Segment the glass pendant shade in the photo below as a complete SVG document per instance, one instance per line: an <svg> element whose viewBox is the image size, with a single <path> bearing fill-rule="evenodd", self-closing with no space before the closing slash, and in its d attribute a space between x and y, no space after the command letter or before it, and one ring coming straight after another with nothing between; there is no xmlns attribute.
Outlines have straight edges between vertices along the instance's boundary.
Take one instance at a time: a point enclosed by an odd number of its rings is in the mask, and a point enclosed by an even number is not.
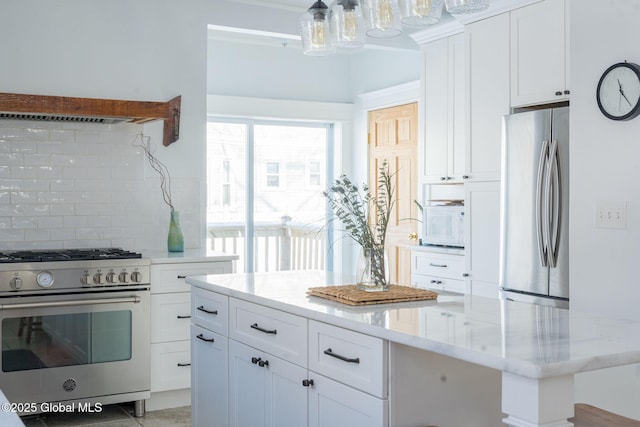
<svg viewBox="0 0 640 427"><path fill-rule="evenodd" d="M444 0L399 0L399 4L402 18L402 23L406 25L415 26L433 25L440 21L444 2Z"/></svg>
<svg viewBox="0 0 640 427"><path fill-rule="evenodd" d="M366 35L373 37L393 37L402 34L402 26L399 7L398 0L363 0L363 11L365 15L365 19L367 26Z"/></svg>
<svg viewBox="0 0 640 427"><path fill-rule="evenodd" d="M358 0L337 0L331 5L330 12L331 34L333 45L339 48L358 48L363 46L365 42L365 24L360 5Z"/></svg>
<svg viewBox="0 0 640 427"><path fill-rule="evenodd" d="M335 48L332 43L328 15L328 6L321 0L317 0L302 17L300 22L301 28L301 36L304 54L315 56L323 56L335 53Z"/></svg>
<svg viewBox="0 0 640 427"><path fill-rule="evenodd" d="M478 12L484 10L488 8L491 0L446 0L446 8L449 13L454 14L461 14Z"/></svg>

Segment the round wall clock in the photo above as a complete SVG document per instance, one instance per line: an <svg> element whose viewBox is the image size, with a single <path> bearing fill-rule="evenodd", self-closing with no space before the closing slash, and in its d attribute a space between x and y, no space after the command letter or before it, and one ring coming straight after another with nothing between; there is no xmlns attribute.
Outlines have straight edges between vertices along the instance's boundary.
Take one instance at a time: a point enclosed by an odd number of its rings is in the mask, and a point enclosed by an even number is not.
<svg viewBox="0 0 640 427"><path fill-rule="evenodd" d="M603 114L610 119L620 121L629 120L634 118L640 114L640 66L634 63L622 62L610 66L602 75L599 80L596 93L598 106Z"/></svg>

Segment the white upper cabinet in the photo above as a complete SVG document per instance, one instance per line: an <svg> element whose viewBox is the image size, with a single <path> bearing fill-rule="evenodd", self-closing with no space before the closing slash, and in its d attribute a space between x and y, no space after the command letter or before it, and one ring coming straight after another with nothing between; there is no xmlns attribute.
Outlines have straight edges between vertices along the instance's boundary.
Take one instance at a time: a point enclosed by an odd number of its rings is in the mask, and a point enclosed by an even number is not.
<svg viewBox="0 0 640 427"><path fill-rule="evenodd" d="M546 0L511 11L511 106L516 107L569 100L568 40L566 4L564 0Z"/></svg>
<svg viewBox="0 0 640 427"><path fill-rule="evenodd" d="M500 179L502 124L502 116L510 113L509 66L510 53L509 48L509 14L505 13L467 25L465 29L465 58L468 95L466 105L467 120L466 155L466 166L465 181L496 181Z"/></svg>
<svg viewBox="0 0 640 427"><path fill-rule="evenodd" d="M464 34L457 34L425 44L423 50L425 62L424 78L425 104L424 112L425 116L425 142L422 154L424 169L424 183L445 183L462 182L465 165L465 124L464 55Z"/></svg>

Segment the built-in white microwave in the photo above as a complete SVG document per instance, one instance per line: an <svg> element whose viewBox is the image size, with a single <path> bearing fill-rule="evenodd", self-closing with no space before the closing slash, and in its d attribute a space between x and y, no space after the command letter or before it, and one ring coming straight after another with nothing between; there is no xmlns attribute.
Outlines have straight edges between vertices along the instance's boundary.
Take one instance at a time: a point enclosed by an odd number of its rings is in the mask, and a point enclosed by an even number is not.
<svg viewBox="0 0 640 427"><path fill-rule="evenodd" d="M464 247L464 205L435 205L433 206L426 206L423 211L422 245L434 245L454 247Z"/></svg>

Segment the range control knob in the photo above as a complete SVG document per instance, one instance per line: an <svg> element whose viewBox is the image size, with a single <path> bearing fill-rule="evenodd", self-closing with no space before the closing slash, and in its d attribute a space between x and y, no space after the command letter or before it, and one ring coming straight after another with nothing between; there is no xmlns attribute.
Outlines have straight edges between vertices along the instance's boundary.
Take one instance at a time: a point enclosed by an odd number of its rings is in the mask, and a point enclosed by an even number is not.
<svg viewBox="0 0 640 427"><path fill-rule="evenodd" d="M101 273L95 273L93 277L93 282L96 284L104 284L104 275Z"/></svg>
<svg viewBox="0 0 640 427"><path fill-rule="evenodd" d="M132 281L137 283L141 282L142 278L142 274L139 272L136 271L131 273L131 279Z"/></svg>
<svg viewBox="0 0 640 427"><path fill-rule="evenodd" d="M114 272L110 272L106 274L106 281L109 283L115 283L116 281L116 276Z"/></svg>
<svg viewBox="0 0 640 427"><path fill-rule="evenodd" d="M11 288L16 290L21 288L22 286L22 279L17 277L16 277L12 279L11 278L10 284Z"/></svg>
<svg viewBox="0 0 640 427"><path fill-rule="evenodd" d="M128 281L128 273L126 272L121 272L120 274L119 272L118 278L119 282L123 283L127 283Z"/></svg>
<svg viewBox="0 0 640 427"><path fill-rule="evenodd" d="M87 273L86 273L81 277L81 281L82 285L90 285L90 281L91 275Z"/></svg>

